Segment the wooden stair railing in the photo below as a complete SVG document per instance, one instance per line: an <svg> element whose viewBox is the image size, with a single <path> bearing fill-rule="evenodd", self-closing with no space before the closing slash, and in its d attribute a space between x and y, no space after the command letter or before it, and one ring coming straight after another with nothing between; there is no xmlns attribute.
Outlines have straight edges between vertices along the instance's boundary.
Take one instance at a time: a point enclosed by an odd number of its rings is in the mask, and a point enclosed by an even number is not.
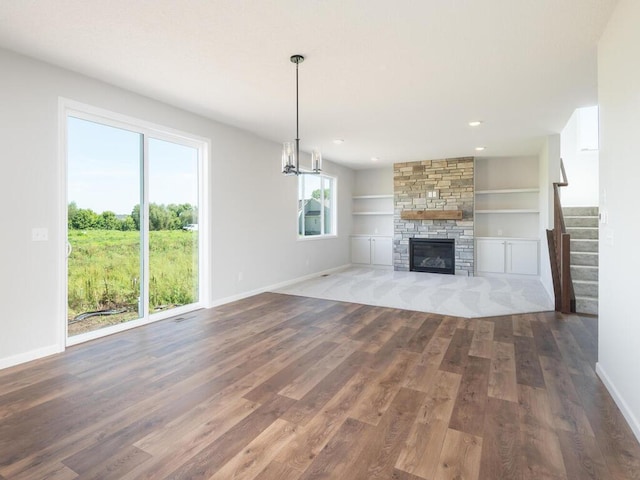
<svg viewBox="0 0 640 480"><path fill-rule="evenodd" d="M554 230L547 230L547 237L555 299L555 310L564 313L568 313L575 312L575 296L570 268L570 236L566 231L565 223L562 209L559 191L560 187L568 186L566 172L563 163L561 159L561 172L563 182L553 182L554 196Z"/></svg>

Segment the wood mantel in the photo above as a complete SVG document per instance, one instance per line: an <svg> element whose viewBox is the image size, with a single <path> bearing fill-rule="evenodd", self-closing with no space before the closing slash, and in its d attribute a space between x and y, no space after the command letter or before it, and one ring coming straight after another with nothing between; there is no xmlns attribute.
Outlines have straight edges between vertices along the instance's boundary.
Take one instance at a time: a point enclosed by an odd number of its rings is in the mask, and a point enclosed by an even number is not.
<svg viewBox="0 0 640 480"><path fill-rule="evenodd" d="M403 210L401 213L401 219L410 220L461 220L463 214L462 210Z"/></svg>

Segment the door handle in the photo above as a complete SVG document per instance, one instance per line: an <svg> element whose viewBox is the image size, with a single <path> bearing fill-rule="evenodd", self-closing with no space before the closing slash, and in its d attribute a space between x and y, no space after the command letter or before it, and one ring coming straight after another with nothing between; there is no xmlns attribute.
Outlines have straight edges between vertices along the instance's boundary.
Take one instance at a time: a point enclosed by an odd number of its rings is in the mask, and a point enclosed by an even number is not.
<svg viewBox="0 0 640 480"><path fill-rule="evenodd" d="M72 250L72 246L68 240L66 243L66 256L68 259L71 254L73 249Z"/></svg>

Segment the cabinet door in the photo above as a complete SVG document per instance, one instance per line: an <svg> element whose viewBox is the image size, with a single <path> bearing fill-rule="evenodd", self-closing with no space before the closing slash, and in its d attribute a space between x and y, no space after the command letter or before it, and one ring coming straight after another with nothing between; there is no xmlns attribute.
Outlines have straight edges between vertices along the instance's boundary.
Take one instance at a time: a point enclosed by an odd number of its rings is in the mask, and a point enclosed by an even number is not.
<svg viewBox="0 0 640 480"><path fill-rule="evenodd" d="M351 259L352 263L357 264L371 264L371 237L351 237Z"/></svg>
<svg viewBox="0 0 640 480"><path fill-rule="evenodd" d="M503 240L478 239L476 242L477 252L477 272L494 273L505 273L505 241Z"/></svg>
<svg viewBox="0 0 640 480"><path fill-rule="evenodd" d="M509 241L507 244L507 273L519 274L538 275L538 241Z"/></svg>
<svg viewBox="0 0 640 480"><path fill-rule="evenodd" d="M372 237L371 242L371 263L375 265L383 265L388 266L392 265L392 237Z"/></svg>

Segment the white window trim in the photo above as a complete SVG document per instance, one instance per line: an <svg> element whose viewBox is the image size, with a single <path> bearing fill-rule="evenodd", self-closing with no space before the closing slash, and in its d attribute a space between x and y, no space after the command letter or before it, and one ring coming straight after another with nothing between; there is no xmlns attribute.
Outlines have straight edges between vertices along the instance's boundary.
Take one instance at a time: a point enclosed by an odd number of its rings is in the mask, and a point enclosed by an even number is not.
<svg viewBox="0 0 640 480"><path fill-rule="evenodd" d="M210 218L209 205L209 176L208 169L211 146L210 139L126 115L96 107L63 97L58 98L58 124L59 146L58 150L60 203L59 214L59 232L58 241L61 246L58 263L60 275L59 280L59 295L60 299L58 345L60 351L64 351L65 347L158 321L198 309L208 307L210 303L210 286L212 281L210 271L210 253L209 222ZM200 273L198 302L166 311L149 314L145 303L145 315L138 319L74 336L68 338L67 305L68 292L67 281L68 274L66 249L68 214L67 181L67 118L70 116L100 123L118 128L122 128L143 134L146 142L151 137L197 148L199 152L198 175L199 227L199 265ZM145 263L148 270L148 246L145 246Z"/></svg>

